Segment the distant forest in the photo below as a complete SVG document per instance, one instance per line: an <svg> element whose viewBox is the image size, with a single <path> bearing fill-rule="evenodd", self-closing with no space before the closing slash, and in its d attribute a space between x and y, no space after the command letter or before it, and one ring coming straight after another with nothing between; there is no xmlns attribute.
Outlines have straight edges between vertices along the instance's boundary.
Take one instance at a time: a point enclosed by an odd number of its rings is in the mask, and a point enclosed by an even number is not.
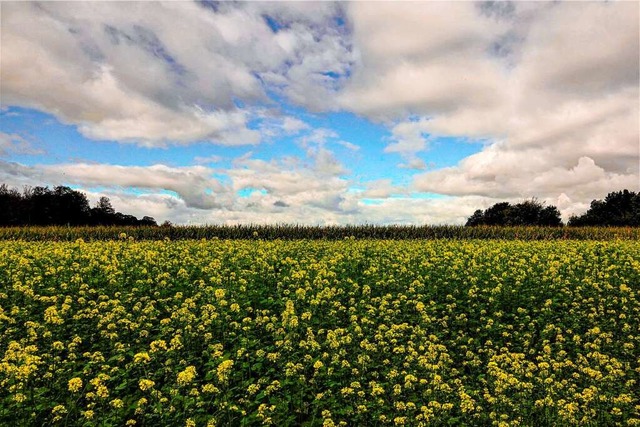
<svg viewBox="0 0 640 427"><path fill-rule="evenodd" d="M94 207L91 207L85 194L65 186L57 186L52 189L45 187L25 187L22 193L2 183L0 187L0 226L37 226L58 225L81 226L115 225L122 226L156 226L157 224L154 218L148 216L138 219L134 216L115 211L107 197L101 197Z"/></svg>
<svg viewBox="0 0 640 427"><path fill-rule="evenodd" d="M2 183L0 189L0 226L39 226L58 225L81 226L157 226L155 219L149 216L139 219L132 215L116 212L107 197L101 197L94 207L91 207L85 194L65 186L57 186L52 189L40 186L34 187L25 187L23 193ZM532 226L559 227L563 226L559 210L554 206L547 206L533 198L514 205L507 202L497 203L485 210L477 210L467 219L466 226ZM640 227L640 194L626 190L609 193L604 200L593 200L588 211L579 216L572 216L567 223L568 226L579 227L585 226ZM164 225L171 225L168 221Z"/></svg>

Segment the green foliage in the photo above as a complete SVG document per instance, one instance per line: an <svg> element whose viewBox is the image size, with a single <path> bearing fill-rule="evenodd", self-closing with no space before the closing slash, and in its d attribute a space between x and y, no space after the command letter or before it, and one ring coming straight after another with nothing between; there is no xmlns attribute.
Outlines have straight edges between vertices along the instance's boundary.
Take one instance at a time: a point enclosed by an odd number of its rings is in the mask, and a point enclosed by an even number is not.
<svg viewBox="0 0 640 427"><path fill-rule="evenodd" d="M631 192L627 190L609 193L604 200L593 200L588 211L580 216L575 216L569 219L569 226L614 226L618 227L625 226L640 227L640 193Z"/></svg>
<svg viewBox="0 0 640 427"><path fill-rule="evenodd" d="M52 189L45 187L26 187L22 194L15 189L11 189L6 184L0 184L0 227L11 226L36 226L59 225L75 226L86 225L137 225L152 226L157 224L152 217L146 216L140 221L134 216L116 212L107 197L101 197L94 208L90 208L88 200L85 194L65 186L57 186Z"/></svg>
<svg viewBox="0 0 640 427"><path fill-rule="evenodd" d="M546 206L534 199L529 200L513 205L507 202L497 203L484 211L480 210L476 210L466 223L467 226L478 226L482 225L495 226L538 226L557 227L562 225L559 210L554 206Z"/></svg>

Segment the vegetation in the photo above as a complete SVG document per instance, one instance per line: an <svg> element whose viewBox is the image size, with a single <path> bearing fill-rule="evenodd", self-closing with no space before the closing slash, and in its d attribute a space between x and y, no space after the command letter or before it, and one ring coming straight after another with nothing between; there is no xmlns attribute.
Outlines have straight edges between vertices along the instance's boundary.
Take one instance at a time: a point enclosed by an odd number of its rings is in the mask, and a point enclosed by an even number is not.
<svg viewBox="0 0 640 427"><path fill-rule="evenodd" d="M466 226L478 226L482 225L495 226L562 226L559 210L554 206L545 206L536 200L532 199L513 205L507 202L500 202L485 210L476 210L467 220ZM610 227L640 227L640 194L626 190L609 193L604 200L593 200L589 209L584 215L571 217L568 222L568 226L593 227L603 226Z"/></svg>
<svg viewBox="0 0 640 427"><path fill-rule="evenodd" d="M617 239L638 240L640 236L640 227L519 227L485 226L470 227L458 226L380 226L376 225L320 226L284 225L245 225L225 226L221 225L199 226L121 227L63 227L59 226L43 227L10 227L0 228L0 240L51 241L74 241L81 238L86 241L99 240L119 240L123 235L130 239L139 240L229 239L252 240L342 240L351 238L360 239L400 240L415 239L453 239L457 240L472 239L535 240L612 240Z"/></svg>
<svg viewBox="0 0 640 427"><path fill-rule="evenodd" d="M94 208L90 208L88 200L85 194L64 186L57 186L52 190L47 187L26 187L22 193L3 184L0 187L0 226L65 225L77 226L82 225L119 225L126 226L141 225L152 226L157 224L153 218L146 216L139 220L134 216L123 214L115 211L107 197L101 197Z"/></svg>
<svg viewBox="0 0 640 427"><path fill-rule="evenodd" d="M555 227L562 226L561 216L559 210L554 206L546 206L534 199L529 200L513 205L507 202L497 203L484 211L480 210L476 210L466 223L467 226L477 226L481 225L498 226L540 226Z"/></svg>
<svg viewBox="0 0 640 427"><path fill-rule="evenodd" d="M599 200L592 201L589 209L584 215L571 217L567 225L574 226L629 226L640 227L640 193L636 193L625 190L623 191L609 193L603 201Z"/></svg>
<svg viewBox="0 0 640 427"><path fill-rule="evenodd" d="M359 240L327 241L133 241L95 242L0 242L0 425L134 425L239 426L492 425L501 426L640 425L640 322L640 245L634 241L376 241Z"/></svg>

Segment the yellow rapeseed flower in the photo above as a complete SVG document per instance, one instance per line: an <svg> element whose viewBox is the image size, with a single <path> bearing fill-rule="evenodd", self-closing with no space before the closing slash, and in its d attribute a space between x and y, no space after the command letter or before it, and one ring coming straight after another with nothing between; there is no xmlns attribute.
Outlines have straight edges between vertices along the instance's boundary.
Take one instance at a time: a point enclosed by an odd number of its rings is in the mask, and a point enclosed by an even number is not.
<svg viewBox="0 0 640 427"><path fill-rule="evenodd" d="M155 386L155 382L151 380L147 379L141 379L139 382L139 388L143 391L145 391L151 389Z"/></svg>
<svg viewBox="0 0 640 427"><path fill-rule="evenodd" d="M177 375L177 380L178 384L182 386L190 384L195 378L196 376L196 370L195 366L188 366L188 367Z"/></svg>
<svg viewBox="0 0 640 427"><path fill-rule="evenodd" d="M72 392L77 392L81 390L83 386L83 382L81 378L75 377L68 381L68 390Z"/></svg>

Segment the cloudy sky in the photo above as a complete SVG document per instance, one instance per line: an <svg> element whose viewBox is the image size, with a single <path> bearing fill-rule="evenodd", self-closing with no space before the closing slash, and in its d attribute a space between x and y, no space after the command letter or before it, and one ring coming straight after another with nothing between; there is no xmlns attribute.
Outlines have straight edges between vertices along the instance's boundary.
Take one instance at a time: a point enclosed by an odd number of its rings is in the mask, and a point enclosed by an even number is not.
<svg viewBox="0 0 640 427"><path fill-rule="evenodd" d="M518 201L533 197L559 208L564 217L587 210L590 201L620 189L640 190L639 81L639 2L272 2L21 2L0 3L1 34L0 53L0 182L21 188L26 185L67 185L86 192L92 201L106 194L118 211L180 223L294 223L317 224L372 223L462 223L475 210L502 201Z"/></svg>

